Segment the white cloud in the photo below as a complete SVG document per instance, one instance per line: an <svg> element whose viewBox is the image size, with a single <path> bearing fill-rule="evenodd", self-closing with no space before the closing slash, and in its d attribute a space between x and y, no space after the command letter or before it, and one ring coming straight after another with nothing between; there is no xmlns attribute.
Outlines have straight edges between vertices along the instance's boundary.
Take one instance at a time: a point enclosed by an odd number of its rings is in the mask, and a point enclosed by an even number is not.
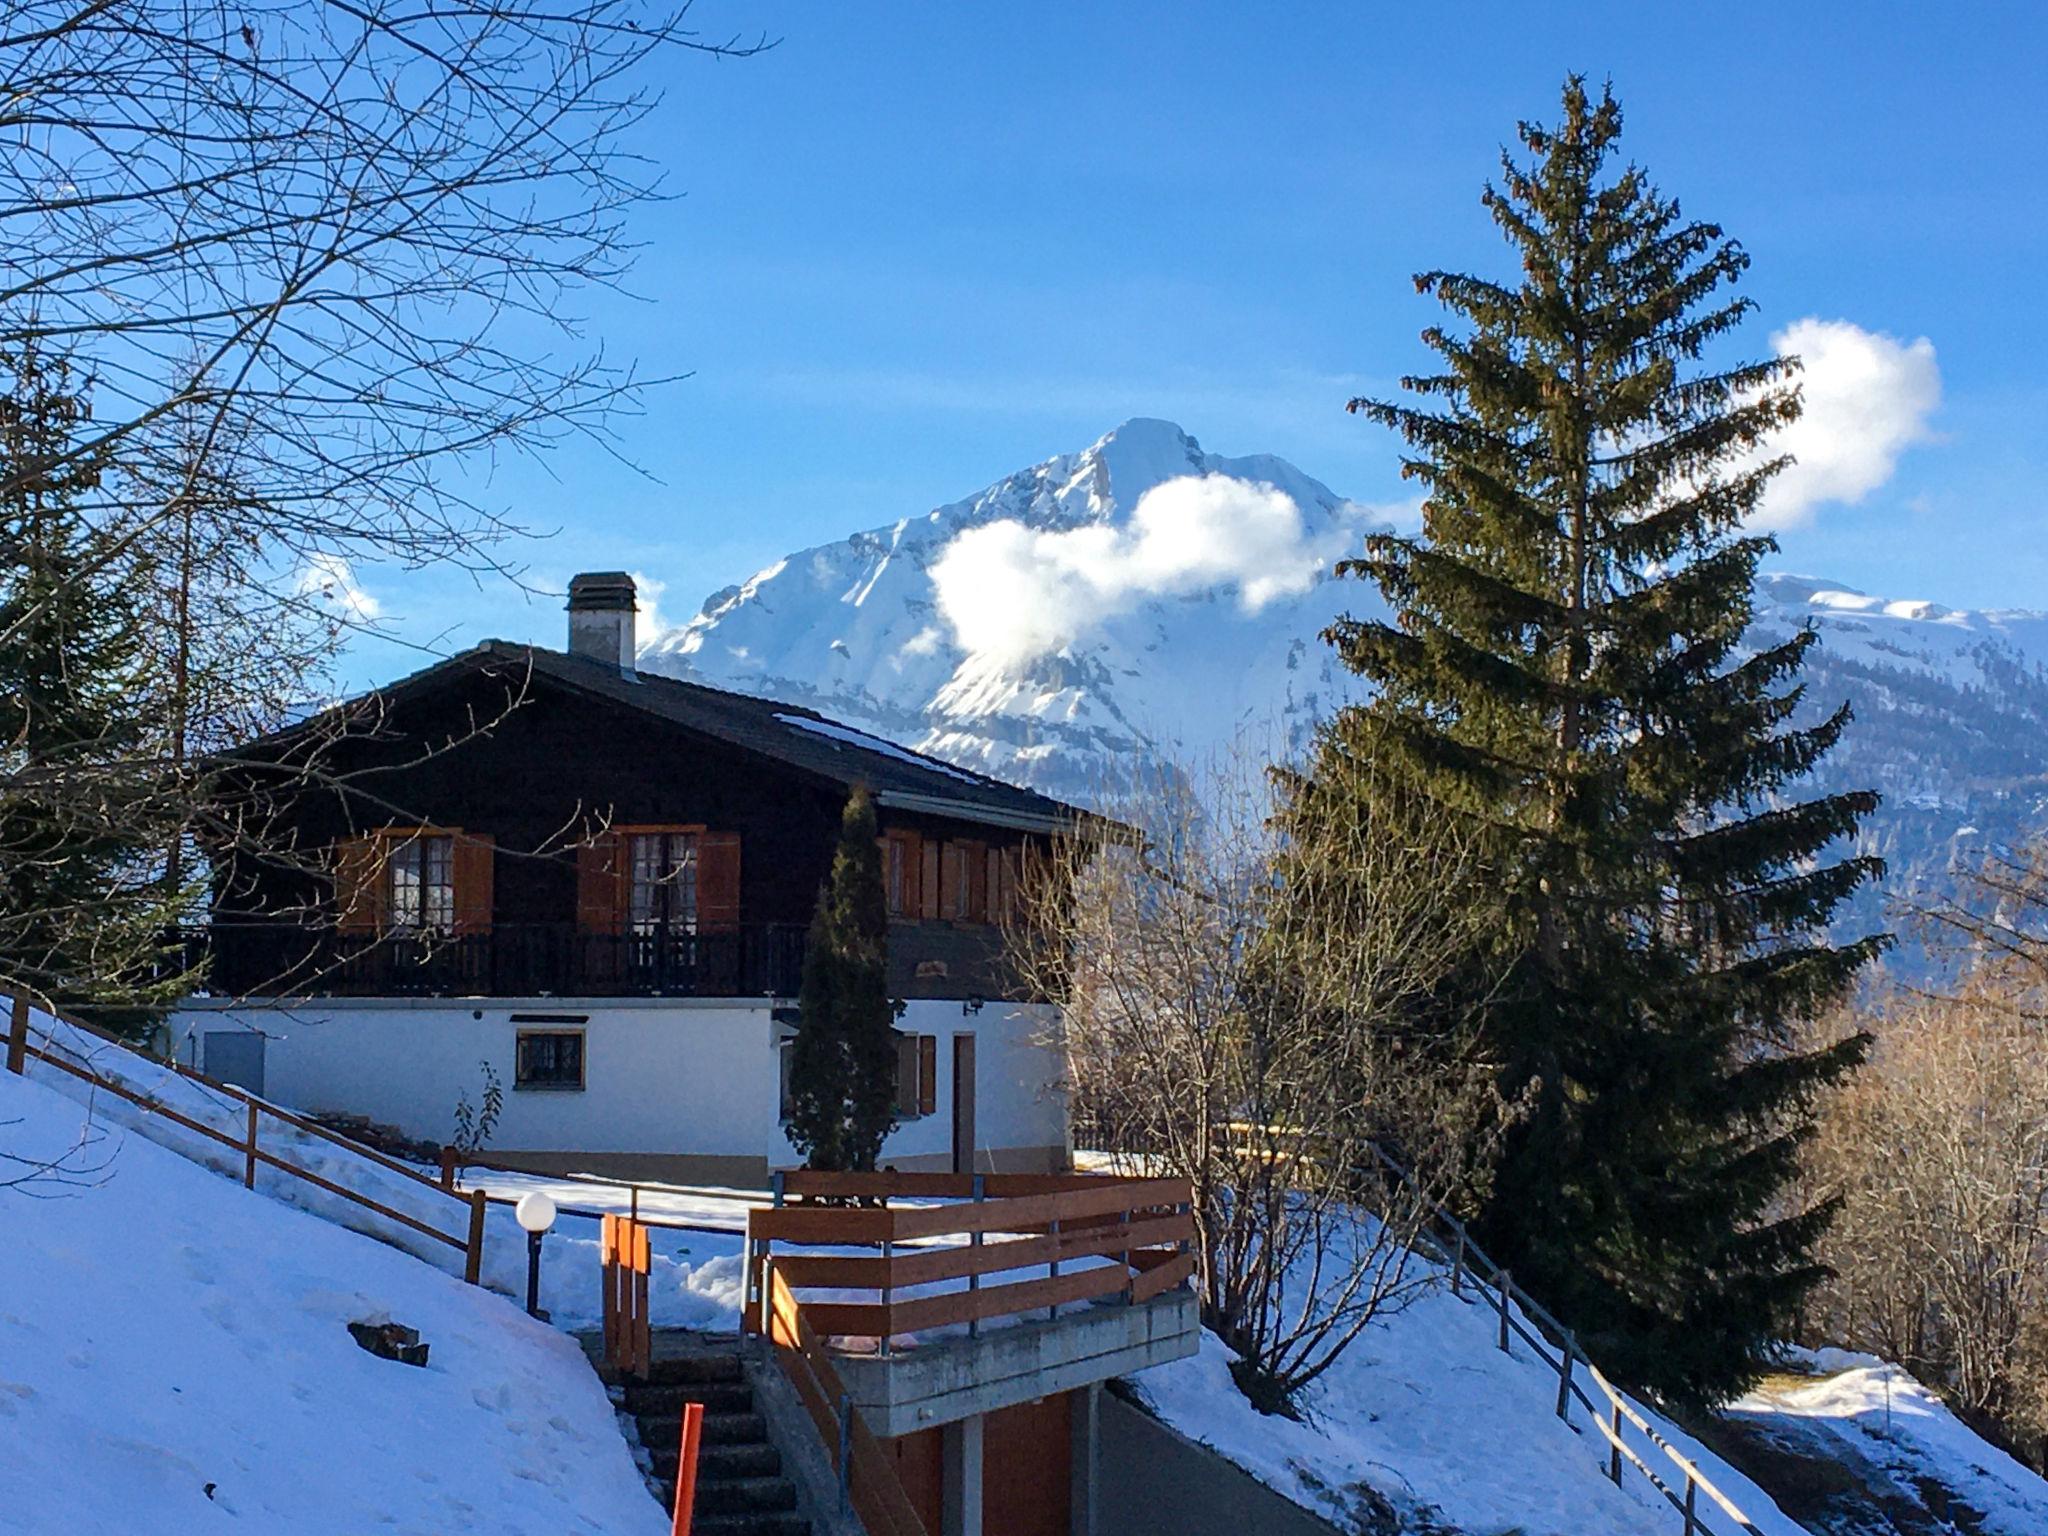
<svg viewBox="0 0 2048 1536"><path fill-rule="evenodd" d="M350 562L338 554L318 553L309 558L299 577L297 589L300 596L315 598L326 605L344 622L366 624L379 618L383 611L381 603L358 582Z"/></svg>
<svg viewBox="0 0 2048 1536"><path fill-rule="evenodd" d="M635 648L643 649L659 640L672 627L659 610L659 605L667 590L667 582L638 571L629 572L636 591Z"/></svg>
<svg viewBox="0 0 2048 1536"><path fill-rule="evenodd" d="M1296 503L1274 487L1212 475L1179 477L1157 485L1140 497L1125 527L1094 523L1066 530L1037 531L1009 518L968 530L949 543L931 569L939 611L962 648L993 661L1014 664L1061 649L1100 623L1154 596L1182 595L1218 588L1235 589L1243 609L1252 613L1279 597L1307 591L1334 555L1307 537Z"/></svg>
<svg viewBox="0 0 2048 1536"><path fill-rule="evenodd" d="M1933 344L1925 336L1908 343L1848 322L1809 317L1798 321L1771 337L1779 355L1796 355L1802 359L1803 415L1769 445L1770 454L1788 453L1797 460L1771 484L1753 523L1763 529L1794 527L1808 521L1823 502L1856 503L1890 479L1904 450L1931 437L1928 421L1940 401L1941 381Z"/></svg>

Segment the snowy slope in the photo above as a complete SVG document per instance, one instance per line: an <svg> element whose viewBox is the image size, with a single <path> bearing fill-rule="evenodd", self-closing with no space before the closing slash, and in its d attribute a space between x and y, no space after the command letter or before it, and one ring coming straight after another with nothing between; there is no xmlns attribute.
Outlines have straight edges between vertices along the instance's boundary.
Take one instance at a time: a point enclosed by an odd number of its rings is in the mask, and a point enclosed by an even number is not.
<svg viewBox="0 0 2048 1536"><path fill-rule="evenodd" d="M647 668L803 703L923 751L1066 797L1086 800L1127 773L1132 756L1160 745L1194 756L1248 730L1260 747L1300 745L1316 721L1357 686L1317 636L1337 614L1383 612L1377 593L1359 583L1326 578L1250 610L1227 585L1141 594L1046 655L1010 662L966 651L940 610L932 571L960 534L1006 520L1045 535L1089 527L1126 532L1145 493L1191 474L1275 486L1299 508L1306 543L1331 556L1354 550L1377 516L1276 457L1219 457L1169 422L1139 419L1123 424L1083 451L1058 456L931 512L791 555L741 584L714 593L687 625L651 639L640 658ZM1877 787L1887 798L1865 841L1893 861L1894 888L1942 875L1956 849L2014 836L2048 814L2048 612L1955 610L1927 600L1871 596L1821 578L1771 573L1760 582L1754 639L1760 645L1810 623L1822 634L1808 669L1808 718L1850 701L1857 718L1816 788ZM1874 895L1853 918L1878 916Z"/></svg>
<svg viewBox="0 0 2048 1536"><path fill-rule="evenodd" d="M1958 1529L1979 1536L2033 1536L2048 1529L2048 1483L1973 1432L1934 1394L1901 1368L1866 1354L1823 1350L1794 1353L1785 1372L1773 1376L1725 1411L1721 1439L1733 1455L1778 1467L1806 1462L1824 1468L1822 1475L1795 1478L1800 1520L1818 1536L1943 1536Z"/></svg>
<svg viewBox="0 0 2048 1536"><path fill-rule="evenodd" d="M1440 1286L1369 1328L1305 1394L1303 1422L1257 1414L1231 1384L1228 1349L1206 1333L1200 1355L1148 1371L1134 1380L1139 1398L1179 1431L1221 1452L1278 1490L1341 1527L1472 1536L1632 1536L1676 1528L1677 1518L1643 1479L1630 1472L1619 1487L1606 1477L1606 1446L1576 1403L1570 1428L1555 1416L1558 1375L1518 1342L1512 1356L1497 1350L1497 1314L1472 1291L1459 1298ZM1752 1483L1656 1414L1645 1413L1663 1436L1691 1457L1767 1536L1806 1536ZM1392 1528L1363 1519L1372 1510L1401 1522Z"/></svg>
<svg viewBox="0 0 2048 1536"><path fill-rule="evenodd" d="M1369 1330L1306 1395L1304 1421L1258 1415L1237 1391L1228 1373L1229 1351L1207 1333L1199 1356L1148 1371L1133 1380L1138 1397L1165 1420L1344 1529L1467 1536L1627 1536L1681 1530L1681 1518L1633 1471L1617 1486L1606 1476L1606 1447L1575 1403L1571 1428L1555 1418L1557 1374L1518 1343L1512 1356L1497 1350L1497 1318L1490 1303L1439 1288ZM1981 1439L1905 1371L1871 1357L1824 1351L1796 1357L1794 1369L1731 1405L1702 1441L1646 1407L1644 1415L1768 1536L2037 1536L2048 1531L2048 1483ZM1702 1499L1711 1532L1731 1532L1734 1526ZM1787 1501L1783 1507L1739 1468L1751 1468ZM1657 1467L1659 1456L1626 1428L1630 1445Z"/></svg>
<svg viewBox="0 0 2048 1536"><path fill-rule="evenodd" d="M696 1232L658 1233L650 1282L651 1317L658 1326L725 1327L737 1313L742 1285L742 1239L737 1231L728 1237ZM187 1116L238 1139L243 1133L245 1111L239 1102L80 1028L32 1010L32 1040ZM265 1118L260 1136L267 1151L441 1231L458 1233L467 1217L457 1203L310 1135ZM77 1104L98 1128L131 1141L153 1141L231 1182L242 1199L242 1155L69 1075L31 1061L30 1079ZM459 1250L431 1240L358 1205L267 1166L258 1173L257 1193L388 1244L458 1278L464 1261ZM600 1319L596 1223L565 1218L544 1244L542 1304L564 1328L594 1327ZM524 1298L526 1242L509 1209L494 1204L487 1219L482 1278L487 1289ZM8 1150L4 1126L0 1128L0 1151ZM698 1213L677 1213L676 1219L698 1219Z"/></svg>
<svg viewBox="0 0 2048 1536"><path fill-rule="evenodd" d="M635 1468L607 1397L574 1342L502 1300L373 1240L245 1190L147 1139L89 1123L80 1105L36 1079L0 1076L0 1186L38 1162L58 1162L55 1172L0 1193L0 1530L34 1536L165 1536L240 1530L279 1536L359 1536L363 1533L657 1536L668 1527ZM380 1360L356 1347L344 1324L386 1317L417 1327L432 1350L426 1369Z"/></svg>

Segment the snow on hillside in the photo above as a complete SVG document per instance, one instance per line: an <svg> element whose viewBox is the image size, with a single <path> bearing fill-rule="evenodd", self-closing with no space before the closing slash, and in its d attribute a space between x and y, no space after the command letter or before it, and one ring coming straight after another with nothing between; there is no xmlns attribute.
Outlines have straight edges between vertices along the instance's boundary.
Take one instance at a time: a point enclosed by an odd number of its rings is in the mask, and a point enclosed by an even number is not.
<svg viewBox="0 0 2048 1536"><path fill-rule="evenodd" d="M1625 1536L1680 1531L1680 1517L1632 1470L1618 1487L1607 1478L1606 1446L1575 1402L1571 1428L1555 1418L1557 1373L1517 1342L1512 1356L1499 1352L1492 1302L1438 1288L1368 1330L1306 1394L1303 1422L1257 1414L1228 1376L1229 1351L1205 1332L1201 1354L1134 1377L1135 1393L1163 1419L1342 1528L1481 1536ZM2048 1483L1976 1435L1905 1371L1866 1355L1792 1352L1793 1366L1734 1404L1706 1432L1716 1450L1638 1402L1657 1432L1698 1466L1766 1536L2034 1536L2048 1530ZM1716 1449L1783 1489L1784 1508ZM1735 1529L1701 1497L1709 1532ZM1630 1445L1659 1467L1658 1454L1625 1428Z"/></svg>
<svg viewBox="0 0 2048 1536"><path fill-rule="evenodd" d="M1962 1531L1984 1536L2031 1536L2048 1530L2048 1483L1973 1432L1932 1392L1901 1368L1869 1355L1832 1350L1793 1352L1787 1367L1725 1410L1723 1424L1736 1437L1731 1455L1761 1449L1766 1462L1781 1467L1803 1461L1824 1466L1825 1475L1801 1479L1804 1497L1795 1512L1816 1536L1905 1536Z"/></svg>
<svg viewBox="0 0 2048 1536"><path fill-rule="evenodd" d="M1235 1388L1228 1373L1229 1350L1206 1332L1199 1356L1149 1370L1133 1380L1138 1396L1167 1423L1219 1451L1282 1493L1345 1528L1461 1533L1465 1536L1636 1536L1675 1527L1678 1518L1646 1482L1630 1470L1619 1487L1606 1475L1606 1445L1576 1403L1570 1428L1554 1415L1558 1381L1554 1367L1537 1362L1519 1340L1511 1356L1497 1350L1497 1315L1488 1300L1438 1287L1370 1327L1305 1394L1303 1421L1258 1414ZM1644 1411L1663 1436L1695 1461L1767 1536L1806 1536L1761 1490L1653 1412ZM1390 1527L1360 1519L1373 1509L1400 1522ZM1631 1443L1656 1465L1656 1455L1630 1433Z"/></svg>
<svg viewBox="0 0 2048 1536"><path fill-rule="evenodd" d="M742 1285L741 1238L694 1232L657 1233L649 1288L653 1322L660 1326L694 1327L725 1326L737 1313ZM32 1040L236 1140L244 1134L245 1112L241 1102L66 1022L32 1010ZM441 1231L461 1236L468 1215L459 1202L364 1160L325 1140L264 1117L259 1141L269 1152ZM133 1140L154 1141L240 1186L244 1166L242 1154L65 1073L31 1060L30 1079L88 1110L95 1125ZM385 1242L447 1273L461 1276L462 1253L314 1185L266 1166L258 1170L258 1193ZM594 1327L600 1318L596 1224L567 1217L545 1242L541 1303L564 1328ZM527 1241L506 1206L493 1205L487 1217L482 1278L486 1289L524 1298Z"/></svg>
<svg viewBox="0 0 2048 1536"><path fill-rule="evenodd" d="M518 1308L387 1246L243 1189L161 1146L93 1120L45 1079L0 1076L0 1187L47 1161L56 1171L0 1193L0 1531L36 1536L168 1536L237 1529L279 1536L358 1536L362 1533L657 1536L668 1527L634 1465L605 1393L571 1338L526 1318ZM387 1318L416 1327L432 1351L424 1369L389 1362L359 1349L344 1325Z"/></svg>

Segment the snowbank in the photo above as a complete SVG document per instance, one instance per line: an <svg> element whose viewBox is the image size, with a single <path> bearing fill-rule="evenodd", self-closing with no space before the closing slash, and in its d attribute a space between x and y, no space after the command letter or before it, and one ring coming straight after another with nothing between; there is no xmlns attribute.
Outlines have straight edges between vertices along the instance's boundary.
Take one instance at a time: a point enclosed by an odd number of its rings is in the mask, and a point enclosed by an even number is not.
<svg viewBox="0 0 2048 1536"><path fill-rule="evenodd" d="M164 1148L85 1113L48 1070L27 1080L0 1072L0 1187L42 1162L59 1165L0 1194L0 1529L38 1536L168 1536L236 1529L293 1536L358 1536L363 1533L658 1536L668 1525L636 1471L608 1400L573 1340L526 1318L518 1308L385 1245L248 1192ZM358 1349L345 1323L385 1317L417 1327L432 1349L427 1368L399 1366Z"/></svg>
<svg viewBox="0 0 2048 1536"><path fill-rule="evenodd" d="M735 1327L741 1300L743 1238L702 1233L657 1232L650 1286L651 1320L658 1326L726 1328ZM33 1042L238 1141L244 1134L246 1110L240 1101L58 1018L31 1011ZM468 1213L460 1202L315 1136L264 1116L258 1141L270 1153L454 1236L465 1233ZM153 1141L240 1184L244 1169L243 1154L32 1058L29 1078L88 1109L95 1123ZM463 1253L285 1172L262 1166L257 1179L258 1192L353 1231L372 1236L459 1278ZM541 1300L560 1327L595 1328L600 1320L596 1222L567 1218L545 1241ZM493 1205L487 1217L482 1280L489 1289L524 1300L527 1240L507 1207Z"/></svg>
<svg viewBox="0 0 2048 1536"><path fill-rule="evenodd" d="M1932 1484L1970 1508L1971 1520L1951 1509L1957 1527L1999 1536L2033 1536L2048 1529L2048 1482L1978 1436L1933 1393L1902 1368L1869 1355L1831 1349L1793 1354L1788 1373L1774 1376L1725 1410L1730 1422L1754 1430L1794 1453L1817 1456L1857 1470L1873 1503L1895 1500L1907 1508L1920 1506Z"/></svg>
<svg viewBox="0 0 2048 1536"><path fill-rule="evenodd" d="M1679 1518L1641 1477L1629 1471L1618 1488L1606 1476L1606 1445L1576 1403L1570 1428L1555 1415L1558 1374L1517 1341L1512 1355L1499 1352L1493 1302L1454 1297L1445 1286L1423 1293L1406 1308L1370 1327L1305 1395L1303 1422L1258 1414L1235 1388L1228 1374L1230 1351L1206 1332L1198 1356L1147 1371L1133 1380L1138 1395L1175 1429L1214 1448L1289 1497L1349 1528L1343 1516L1369 1503L1392 1507L1410 1530L1447 1526L1474 1536L1513 1531L1532 1536L1633 1536L1676 1528ZM1806 1536L1759 1489L1653 1412L1644 1411L1658 1432L1694 1460L1767 1536Z"/></svg>

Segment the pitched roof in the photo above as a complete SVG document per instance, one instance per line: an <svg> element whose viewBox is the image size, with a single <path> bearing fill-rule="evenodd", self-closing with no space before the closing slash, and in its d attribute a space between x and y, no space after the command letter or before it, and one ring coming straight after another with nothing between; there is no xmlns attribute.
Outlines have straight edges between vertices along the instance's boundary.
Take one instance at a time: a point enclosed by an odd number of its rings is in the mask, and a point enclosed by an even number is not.
<svg viewBox="0 0 2048 1536"><path fill-rule="evenodd" d="M629 674L603 662L541 647L491 640L376 692L386 696L417 692L495 663L531 668L534 676L641 711L690 730L844 785L866 784L880 806L1029 831L1072 831L1083 825L1108 826L1095 815L1049 797L933 758L832 720L811 709L650 673Z"/></svg>

